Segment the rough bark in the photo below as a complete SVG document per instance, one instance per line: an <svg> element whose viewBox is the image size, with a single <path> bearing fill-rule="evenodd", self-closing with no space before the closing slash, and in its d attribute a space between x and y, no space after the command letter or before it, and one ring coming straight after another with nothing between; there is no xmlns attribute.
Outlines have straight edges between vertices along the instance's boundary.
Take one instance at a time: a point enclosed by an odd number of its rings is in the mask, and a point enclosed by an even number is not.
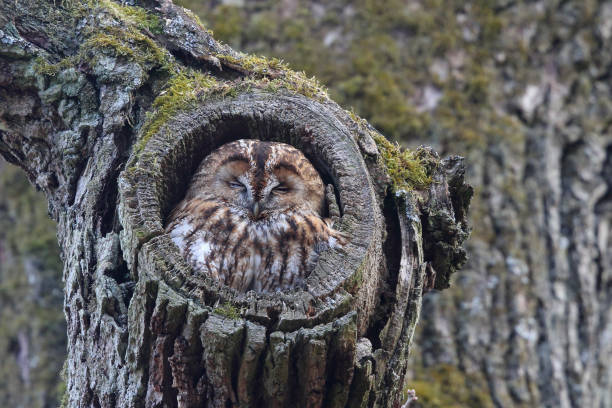
<svg viewBox="0 0 612 408"><path fill-rule="evenodd" d="M490 397L492 407L612 407L612 245L612 166L612 88L610 78L612 71L612 6L611 2L571 1L545 1L541 2L507 2L507 7L495 9L494 16L504 23L494 50L500 55L482 64L491 67L491 87L497 89L488 100L507 123L515 123L508 137L491 134L483 145L463 147L452 141L447 144L452 151L466 151L471 183L479 190L472 209L474 232L467 248L471 259L455 280L451 291L428 294L425 298L415 357L426 367L455 367ZM412 365L422 378L423 369L416 363Z"/></svg>
<svg viewBox="0 0 612 408"><path fill-rule="evenodd" d="M20 1L0 4L0 154L23 168L33 182L47 194L51 214L57 221L64 265L65 305L68 328L67 390L65 404L70 407L209 406L397 406L403 402L407 356L419 314L424 288L447 286L450 274L466 260L461 244L467 236L466 211L472 191L463 181L463 162L458 156L440 160L432 150L421 149L414 159L434 181L427 185L397 179L389 160L394 159L378 133L365 122L336 106L315 83L276 62L243 55L217 43L187 12L167 1L145 1L137 7L102 1L95 3ZM191 173L205 155L220 144L245 136L289 142L304 151L335 191L340 211L339 227L350 238L346 248L325 252L307 281L307 288L273 296L237 293L204 276L195 274L163 232L164 218L184 192Z"/></svg>

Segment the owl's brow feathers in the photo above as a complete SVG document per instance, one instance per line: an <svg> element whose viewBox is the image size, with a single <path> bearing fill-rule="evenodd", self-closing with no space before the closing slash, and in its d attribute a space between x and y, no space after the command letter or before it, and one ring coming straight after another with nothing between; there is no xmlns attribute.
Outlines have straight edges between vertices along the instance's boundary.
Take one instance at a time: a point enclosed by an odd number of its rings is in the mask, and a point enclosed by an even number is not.
<svg viewBox="0 0 612 408"><path fill-rule="evenodd" d="M255 195L257 198L261 198L261 194L266 182L266 164L274 152L269 143L263 142L255 146L255 150L253 151L254 163L242 153L236 153L232 154L221 161L220 166L223 166L235 162L242 162L253 165L256 169L255 176L252 187ZM272 169L274 171L283 169L296 175L299 176L300 174L297 168L290 162L283 160L274 165Z"/></svg>
<svg viewBox="0 0 612 408"><path fill-rule="evenodd" d="M256 170L253 189L258 197L266 182L266 164L274 152L269 143L263 142L255 146L253 153L255 163L249 163L251 162L243 153L235 153L222 160L220 164L222 166L236 161L254 164ZM273 170L277 170L284 169L299 176L299 171L293 164L287 161L280 161L274 165Z"/></svg>
<svg viewBox="0 0 612 408"><path fill-rule="evenodd" d="M244 162L249 163L249 159L247 157L240 153L236 153L234 154L233 154L221 161L220 165L222 166L227 164L231 162L240 161Z"/></svg>
<svg viewBox="0 0 612 408"><path fill-rule="evenodd" d="M284 169L297 175L299 175L297 168L292 164L284 161L281 161L274 166L274 170Z"/></svg>

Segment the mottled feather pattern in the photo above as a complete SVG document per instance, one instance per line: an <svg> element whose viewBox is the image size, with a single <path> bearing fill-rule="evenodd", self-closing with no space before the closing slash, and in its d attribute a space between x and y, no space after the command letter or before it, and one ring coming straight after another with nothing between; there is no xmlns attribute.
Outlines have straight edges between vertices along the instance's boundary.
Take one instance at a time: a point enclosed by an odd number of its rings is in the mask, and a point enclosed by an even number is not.
<svg viewBox="0 0 612 408"><path fill-rule="evenodd" d="M327 249L345 244L344 236L330 227L330 222L322 217L324 198L324 185L317 171L300 151L286 144L253 140L238 140L224 145L207 156L197 170L184 200L180 202L170 215L166 230L193 268L221 281L227 285L240 291L272 292L302 286L309 273L313 270L320 254Z"/></svg>

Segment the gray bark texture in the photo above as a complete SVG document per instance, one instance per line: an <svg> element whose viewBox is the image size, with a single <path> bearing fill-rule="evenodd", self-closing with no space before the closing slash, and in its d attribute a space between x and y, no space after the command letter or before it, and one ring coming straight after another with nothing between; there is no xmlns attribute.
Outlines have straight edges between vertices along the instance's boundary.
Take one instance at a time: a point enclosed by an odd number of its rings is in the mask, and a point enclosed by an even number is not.
<svg viewBox="0 0 612 408"><path fill-rule="evenodd" d="M447 287L450 276L467 258L461 244L467 237L466 211L473 191L464 182L463 160L456 156L441 160L431 149L421 148L412 155L398 151L367 123L336 105L314 81L291 71L277 61L241 54L215 41L191 14L167 1L144 1L136 5L105 1L93 2L1 1L0 6L0 153L10 162L23 168L31 181L47 195L51 215L56 221L64 266L65 308L68 330L67 387L63 405L71 407L285 407L399 407L406 399L407 358L425 289ZM333 189L329 194L339 206L338 228L349 237L349 245L324 253L307 281L307 289L269 295L237 293L190 268L163 230L164 218L185 192L192 171L207 153L224 142L246 137L285 141L303 150Z"/></svg>

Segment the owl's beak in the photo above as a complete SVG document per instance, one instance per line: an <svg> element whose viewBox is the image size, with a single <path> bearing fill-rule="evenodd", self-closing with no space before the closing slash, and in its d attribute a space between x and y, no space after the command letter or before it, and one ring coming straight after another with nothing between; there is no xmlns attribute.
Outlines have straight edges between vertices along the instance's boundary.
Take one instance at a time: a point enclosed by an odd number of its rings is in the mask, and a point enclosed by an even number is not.
<svg viewBox="0 0 612 408"><path fill-rule="evenodd" d="M252 212L254 218L258 218L260 213L260 206L258 201L255 201L252 206L251 212Z"/></svg>

